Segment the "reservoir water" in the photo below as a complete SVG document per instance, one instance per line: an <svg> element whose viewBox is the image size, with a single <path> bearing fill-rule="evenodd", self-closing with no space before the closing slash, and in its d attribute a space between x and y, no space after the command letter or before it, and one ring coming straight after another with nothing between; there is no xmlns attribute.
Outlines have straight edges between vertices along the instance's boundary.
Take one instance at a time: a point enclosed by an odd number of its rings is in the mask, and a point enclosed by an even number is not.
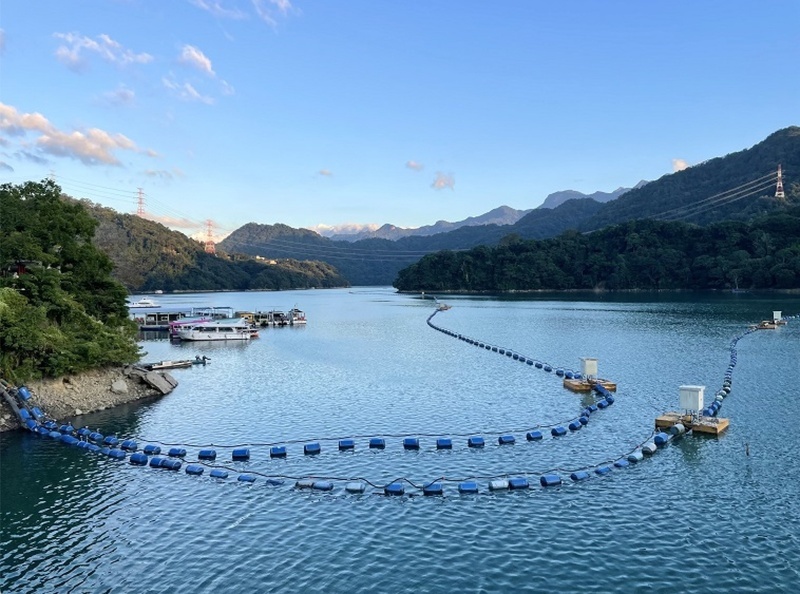
<svg viewBox="0 0 800 594"><path fill-rule="evenodd" d="M651 436L655 417L677 407L680 384L706 385L706 403L720 387L729 361L731 339L776 310L798 314L798 297L767 295L539 295L522 298L445 297L452 309L435 315L437 325L561 367L579 369L581 357L598 357L600 375L619 383L614 405L594 413L585 428L560 438L526 441L525 431L573 419L594 398L566 391L557 376L432 330L425 321L434 310L434 301L378 287L346 290L158 296L163 305L217 305L246 310L300 307L308 314L308 327L267 328L246 344L142 342L146 361L210 356L209 365L171 371L180 384L170 395L80 417L74 423L146 442L186 446L188 462L212 444L231 477L223 480L118 462L21 431L2 435L0 458L0 592L176 593L309 592L794 592L800 580L800 494L798 364L800 360L800 321L747 335L739 343L732 392L719 413L732 422L719 438L686 435L636 464L573 484L568 471L614 462ZM490 478L528 477L531 489L489 492ZM296 489L295 480L310 477L330 478L335 488L326 492ZM539 487L539 474L556 468L565 480L561 487ZM442 477L444 496L424 497L415 487ZM404 497L382 496L382 485L406 478ZM358 479L373 484L361 495L345 492L346 481ZM470 478L480 484L479 494L459 495L457 483ZM251 460L231 462L232 446L250 447ZM287 458L269 458L269 444L286 444ZM339 452L336 439L354 437L355 451ZM403 450L406 435L420 437L420 450ZM436 450L436 437L453 437L452 450ZM467 448L467 436L484 436L484 448ZM306 457L303 445L319 441L322 453ZM368 449L369 437L384 437L386 449ZM499 435L515 435L514 445L497 445ZM257 477L251 485L235 480L244 471Z"/></svg>

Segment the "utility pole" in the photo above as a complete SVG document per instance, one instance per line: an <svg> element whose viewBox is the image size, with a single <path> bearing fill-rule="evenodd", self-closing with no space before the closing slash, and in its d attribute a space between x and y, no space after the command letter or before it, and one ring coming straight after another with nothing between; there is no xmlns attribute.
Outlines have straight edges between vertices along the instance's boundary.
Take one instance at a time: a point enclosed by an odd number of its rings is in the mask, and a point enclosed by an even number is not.
<svg viewBox="0 0 800 594"><path fill-rule="evenodd" d="M782 173L781 164L778 165L777 179L777 183L776 188L775 197L781 199L785 199L785 197L782 179Z"/></svg>
<svg viewBox="0 0 800 594"><path fill-rule="evenodd" d="M211 254L215 254L215 243L213 239L213 228L214 222L210 219L206 219L206 239L204 243L205 248L205 252Z"/></svg>
<svg viewBox="0 0 800 594"><path fill-rule="evenodd" d="M137 210L136 215L143 219L145 215L144 198L144 194L142 188L138 188Z"/></svg>

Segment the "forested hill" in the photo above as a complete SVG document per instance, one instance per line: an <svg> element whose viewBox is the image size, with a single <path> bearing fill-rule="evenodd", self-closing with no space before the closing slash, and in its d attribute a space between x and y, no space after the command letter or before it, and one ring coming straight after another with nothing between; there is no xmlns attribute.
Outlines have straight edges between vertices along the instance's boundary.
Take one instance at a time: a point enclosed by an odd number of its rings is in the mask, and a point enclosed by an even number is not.
<svg viewBox="0 0 800 594"><path fill-rule="evenodd" d="M681 222L631 221L591 233L567 232L556 238L528 241L510 238L495 247L482 246L465 252L444 251L426 257L401 272L393 285L401 291L458 292L487 292L553 290L653 290L676 289L716 290L739 289L800 289L800 207L795 207L759 217L751 222L723 222L704 227Z"/></svg>
<svg viewBox="0 0 800 594"><path fill-rule="evenodd" d="M508 235L524 239L541 239L554 237L568 230L591 231L624 221L649 218L707 224L728 220L747 221L756 216L800 202L800 127L795 126L778 131L751 148L707 161L632 190L613 201L603 204L590 199L570 200L553 209L535 209L512 225L487 225L463 227L451 232L422 237L408 237L395 241L372 239L353 242L333 241L306 230L293 229L284 225L262 225L251 223L234 232L219 245L224 251L269 257L312 258L334 264L354 285L391 284L398 272L424 255L441 250L461 250L483 245L495 245ZM774 198L778 164L782 164L785 202Z"/></svg>
<svg viewBox="0 0 800 594"><path fill-rule="evenodd" d="M156 290L171 291L234 290L279 290L299 288L324 288L349 286L348 281L331 264L315 261L300 261L287 258L263 261L257 261L247 257L207 254L200 243L179 232L171 230L158 223L93 204L87 201L79 201L98 223L93 241L114 263L113 276L133 292L143 292Z"/></svg>

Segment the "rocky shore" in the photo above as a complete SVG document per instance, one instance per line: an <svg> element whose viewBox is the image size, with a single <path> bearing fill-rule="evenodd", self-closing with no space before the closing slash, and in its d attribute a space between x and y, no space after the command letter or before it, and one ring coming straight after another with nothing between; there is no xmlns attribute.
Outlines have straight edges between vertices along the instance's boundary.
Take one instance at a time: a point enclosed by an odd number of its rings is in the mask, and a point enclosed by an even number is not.
<svg viewBox="0 0 800 594"><path fill-rule="evenodd" d="M167 372L150 372L135 366L87 371L78 375L46 380L33 381L25 384L32 394L31 403L44 411L48 416L60 420L71 418L149 397L164 395L172 391L178 382ZM19 422L6 402L0 399L0 432L19 428Z"/></svg>

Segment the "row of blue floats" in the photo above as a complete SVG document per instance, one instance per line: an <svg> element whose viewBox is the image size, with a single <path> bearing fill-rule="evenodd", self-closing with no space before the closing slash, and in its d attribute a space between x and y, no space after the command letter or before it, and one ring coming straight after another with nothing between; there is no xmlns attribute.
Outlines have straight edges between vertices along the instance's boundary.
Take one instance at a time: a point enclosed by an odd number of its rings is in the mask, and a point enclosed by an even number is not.
<svg viewBox="0 0 800 594"><path fill-rule="evenodd" d="M427 324L432 328L442 333L483 349L506 356L512 359L544 371L549 372L555 371L555 375L569 379L583 379L582 373L560 367L555 367L549 364L516 352L510 349L498 346L466 336L436 325L432 321L433 317L441 311L437 310L427 318Z"/></svg>

